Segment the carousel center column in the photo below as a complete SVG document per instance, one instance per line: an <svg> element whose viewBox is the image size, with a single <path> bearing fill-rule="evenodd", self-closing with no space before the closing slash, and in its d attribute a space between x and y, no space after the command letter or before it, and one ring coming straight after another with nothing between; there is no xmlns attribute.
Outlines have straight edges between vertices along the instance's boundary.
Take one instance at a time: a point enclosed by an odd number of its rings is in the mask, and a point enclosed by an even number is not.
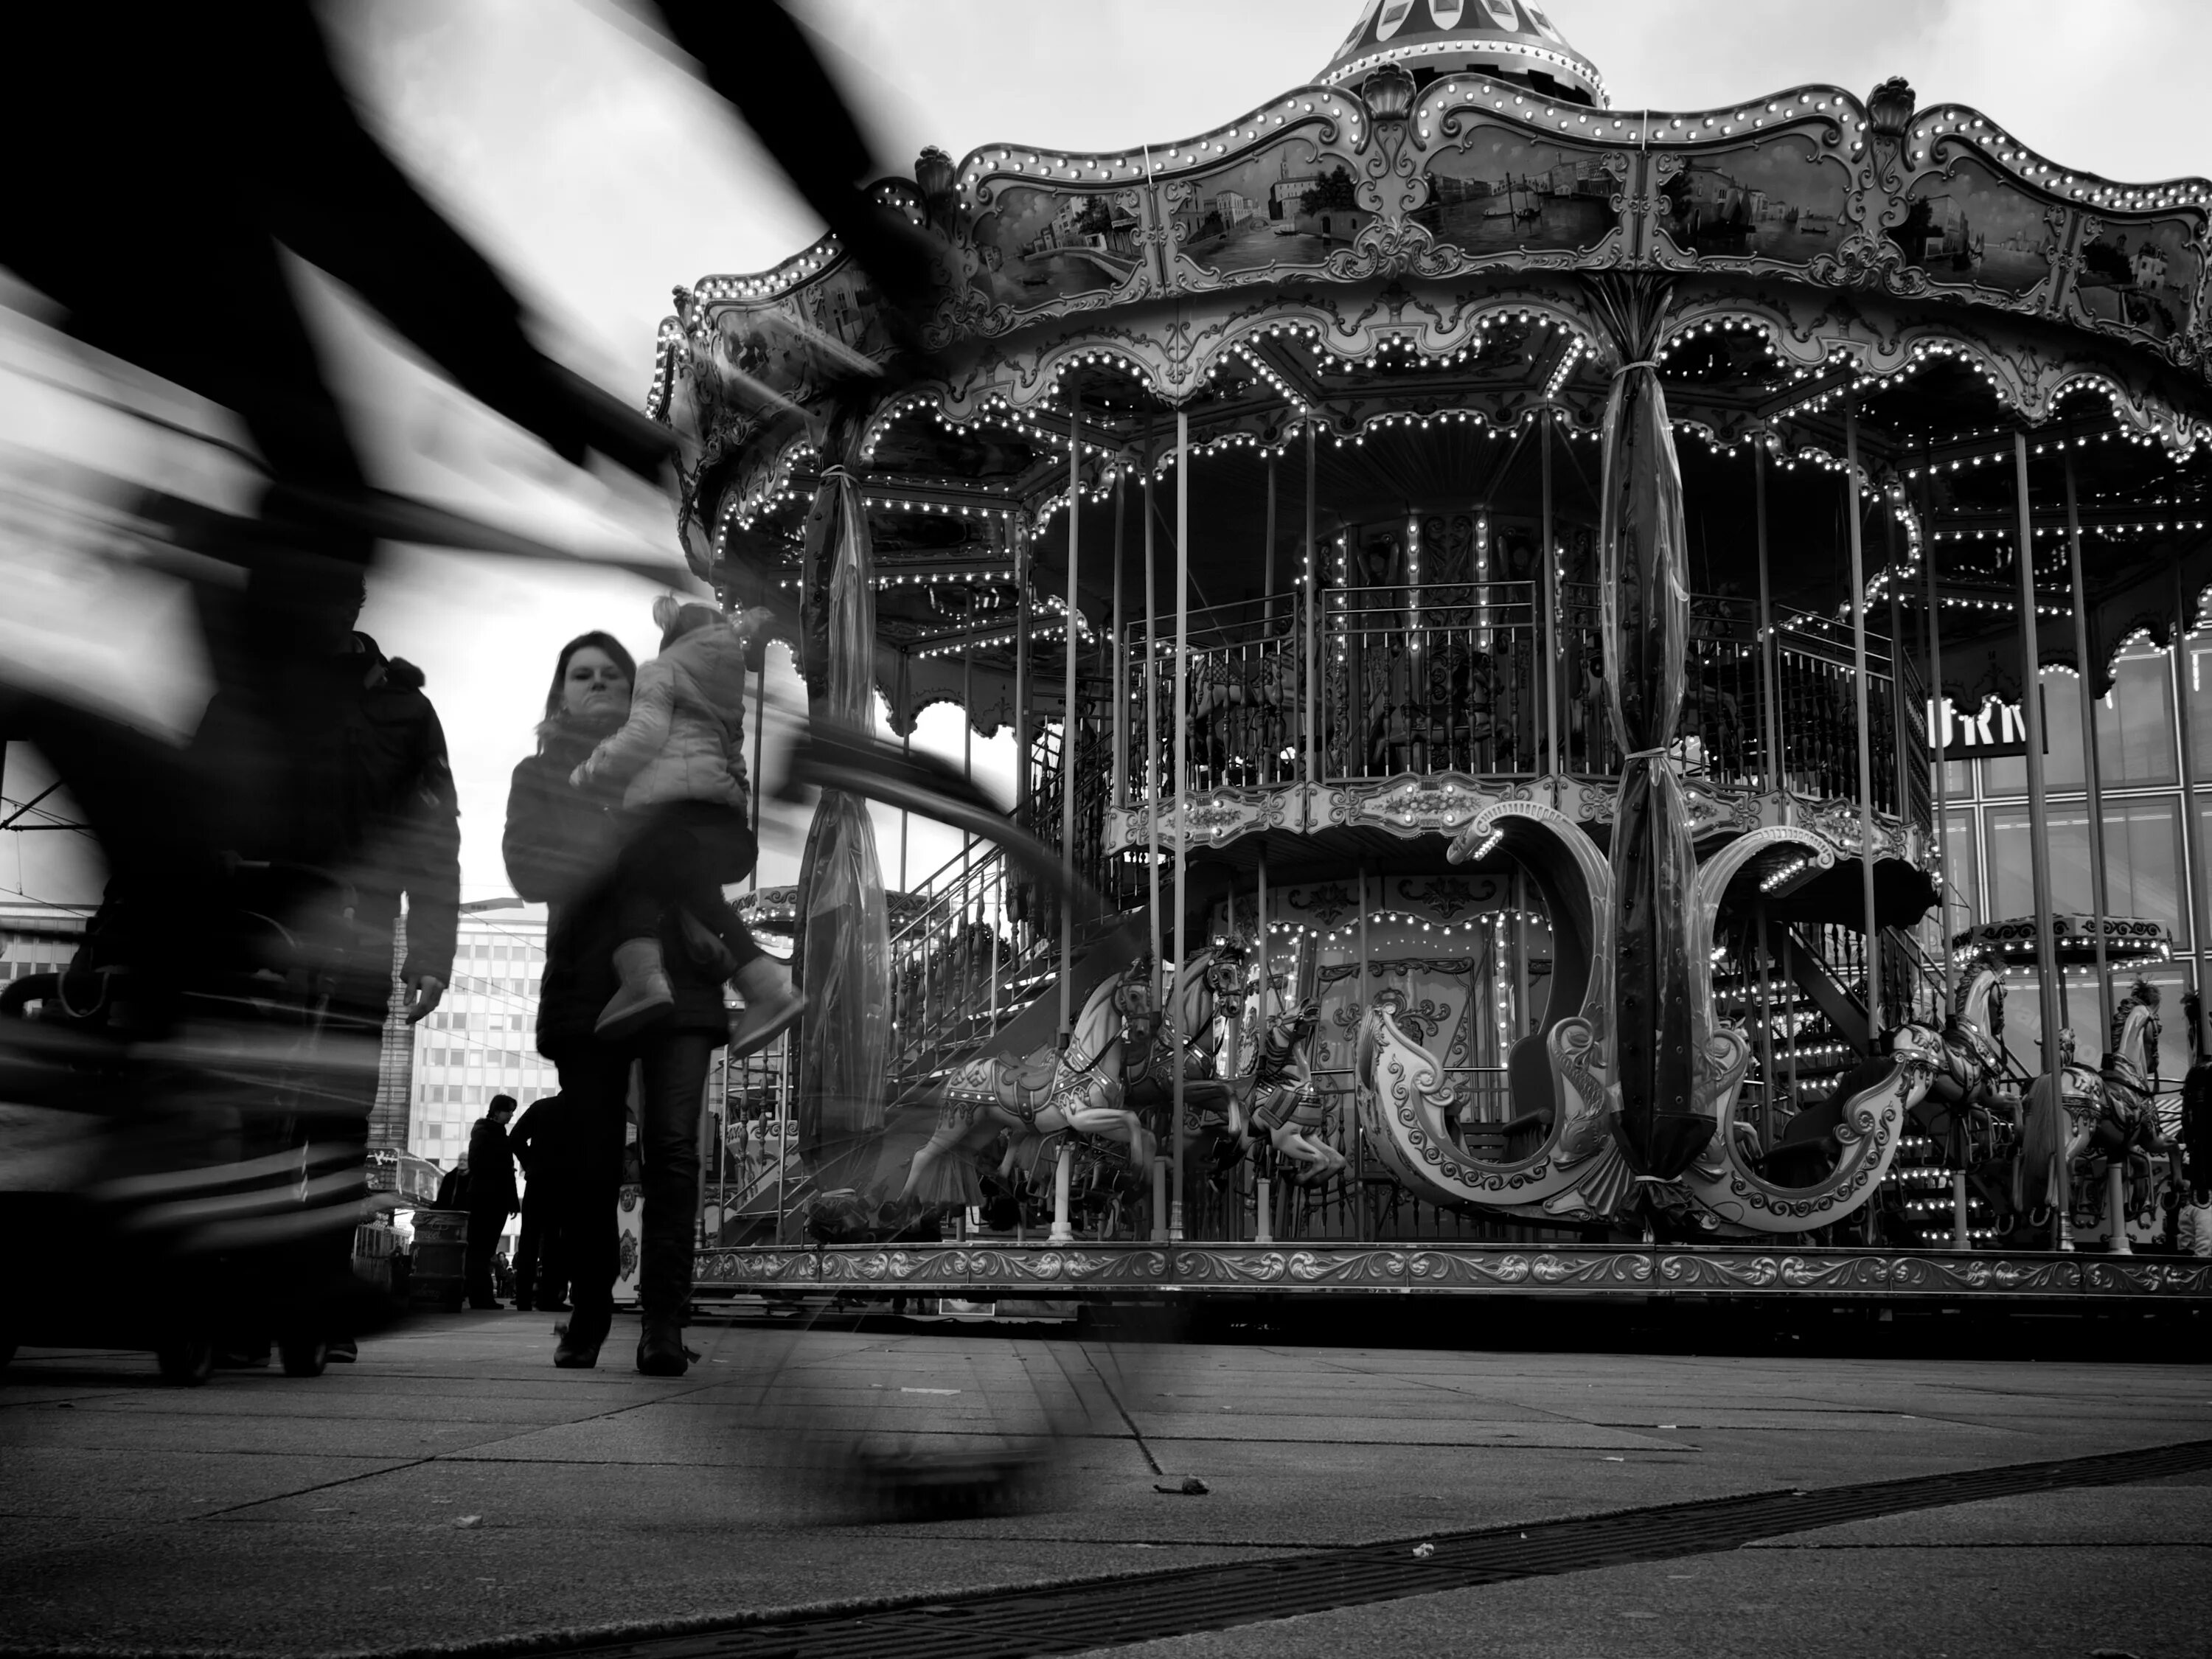
<svg viewBox="0 0 2212 1659"><path fill-rule="evenodd" d="M1686 799L1671 745L1684 696L1688 587L1682 483L1656 357L1668 287L1646 277L1592 279L1592 300L1620 356L1605 413L1600 543L1602 632L1607 713L1624 757L1610 854L1616 951L1613 1021L1620 1104L1616 1133L1629 1164L1639 1175L1664 1182L1680 1176L1711 1140L1715 1123L1701 1109L1693 1048L1692 979L1706 964L1690 962L1691 896L1695 872Z"/></svg>

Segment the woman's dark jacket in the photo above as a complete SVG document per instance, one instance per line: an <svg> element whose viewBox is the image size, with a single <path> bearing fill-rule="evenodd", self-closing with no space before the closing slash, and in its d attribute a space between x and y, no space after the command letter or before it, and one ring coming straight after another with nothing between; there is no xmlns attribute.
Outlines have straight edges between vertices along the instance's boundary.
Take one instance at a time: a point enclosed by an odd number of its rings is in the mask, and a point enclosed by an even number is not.
<svg viewBox="0 0 2212 1659"><path fill-rule="evenodd" d="M504 865L519 896L550 906L546 969L541 984L537 1031L538 1052L557 1060L562 1048L597 1042L592 1030L598 1015L617 986L611 953L620 941L607 878L630 823L619 810L619 791L573 787L568 777L606 732L556 724L545 728L539 752L521 761L513 771L503 844ZM727 1032L722 985L692 965L675 927L665 918L661 930L662 953L677 1002L669 1018L647 1030Z"/></svg>

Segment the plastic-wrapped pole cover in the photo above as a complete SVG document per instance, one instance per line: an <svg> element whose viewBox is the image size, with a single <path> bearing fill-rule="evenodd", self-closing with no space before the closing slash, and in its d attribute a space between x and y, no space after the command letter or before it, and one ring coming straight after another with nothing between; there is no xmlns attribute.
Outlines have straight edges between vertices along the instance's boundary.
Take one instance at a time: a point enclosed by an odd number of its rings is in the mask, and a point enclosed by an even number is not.
<svg viewBox="0 0 2212 1659"><path fill-rule="evenodd" d="M820 798L805 850L800 882L802 985L811 1004L799 1036L796 1108L802 1158L811 1173L883 1127L889 1046L890 959L888 914L871 817L863 799L826 790ZM872 551L865 510L855 480L834 468L820 487L835 494L827 628L827 689L815 718L859 733L867 724L873 647Z"/></svg>
<svg viewBox="0 0 2212 1659"><path fill-rule="evenodd" d="M1615 336L1630 363L1614 379L1605 420L1601 536L1602 628L1608 710L1625 760L1611 846L1615 916L1615 1023L1620 1141L1638 1172L1668 1179L1680 1174L1705 1146L1714 1127L1697 1100L1692 1002L1706 964L1689 962L1691 893L1696 866L1679 763L1669 752L1682 704L1688 611L1683 491L1662 387L1648 358L1656 306L1646 306L1643 316L1624 316Z"/></svg>

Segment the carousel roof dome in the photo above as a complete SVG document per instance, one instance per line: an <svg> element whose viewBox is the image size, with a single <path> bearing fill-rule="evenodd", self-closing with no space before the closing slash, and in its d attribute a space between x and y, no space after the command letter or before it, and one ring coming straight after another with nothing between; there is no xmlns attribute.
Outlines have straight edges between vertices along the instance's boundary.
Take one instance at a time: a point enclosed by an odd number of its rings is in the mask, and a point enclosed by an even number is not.
<svg viewBox="0 0 2212 1659"><path fill-rule="evenodd" d="M1546 0L1365 0L1356 26L1316 82L1324 85L1355 83L1385 64L1401 64L1424 83L1437 76L1469 70L1510 80L1569 101L1610 105L1602 78L1592 61L1569 44L1551 19Z"/></svg>

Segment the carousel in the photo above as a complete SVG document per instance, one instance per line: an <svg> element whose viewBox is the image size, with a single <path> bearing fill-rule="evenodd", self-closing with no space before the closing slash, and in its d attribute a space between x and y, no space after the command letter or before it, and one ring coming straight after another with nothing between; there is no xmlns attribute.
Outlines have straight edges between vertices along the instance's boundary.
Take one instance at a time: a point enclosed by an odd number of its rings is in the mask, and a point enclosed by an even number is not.
<svg viewBox="0 0 2212 1659"><path fill-rule="evenodd" d="M2094 742L2089 744L2087 903L2065 915L2051 863L2050 727L2097 732L2122 649L2183 645L2212 581L2212 184L2113 185L2038 155L1975 109L1811 85L1698 112L1615 110L1598 69L1532 0L1376 0L1310 82L1206 133L1103 155L995 144L875 188L936 263L934 311L895 317L831 240L765 272L677 289L649 404L684 441L684 538L695 568L735 604L780 585L815 719L910 732L926 707L955 703L976 737L1012 734L1014 819L1063 860L1056 885L977 837L941 870L896 878L859 801L821 797L799 887L755 894L756 921L793 950L813 1012L789 1046L732 1066L698 1273L707 1290L998 1299L1266 1291L2057 1299L2212 1297L2212 1261L2186 1251L2212 1152L2185 1097L2203 1030L2195 997L2207 950L2191 699L2175 668L2187 890L2174 922L2115 908ZM2030 904L2021 920L1960 903L1951 795L1966 763L2024 765Z"/></svg>

